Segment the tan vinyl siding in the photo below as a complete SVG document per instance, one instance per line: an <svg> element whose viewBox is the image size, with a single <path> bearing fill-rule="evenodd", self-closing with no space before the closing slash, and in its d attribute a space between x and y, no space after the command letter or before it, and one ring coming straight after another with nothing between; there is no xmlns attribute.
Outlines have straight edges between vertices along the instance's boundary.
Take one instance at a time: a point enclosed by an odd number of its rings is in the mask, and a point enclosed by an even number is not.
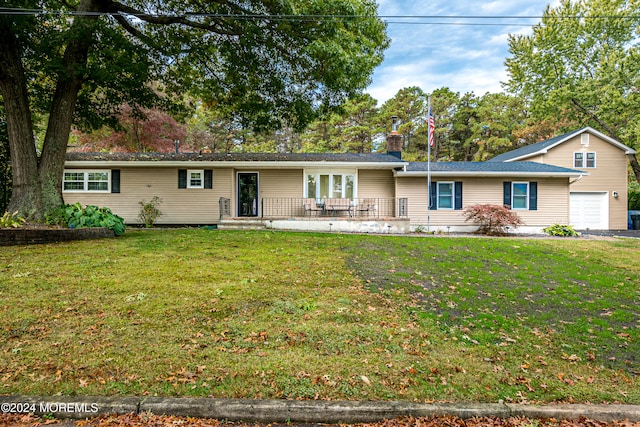
<svg viewBox="0 0 640 427"><path fill-rule="evenodd" d="M396 194L398 198L408 198L408 215L410 219L411 225L426 224L427 220L428 197L427 184L427 177L404 177L402 178L397 178Z"/></svg>
<svg viewBox="0 0 640 427"><path fill-rule="evenodd" d="M522 218L526 226L546 226L556 223L567 224L569 219L569 195L566 178L552 179L518 180L523 182L530 181L538 181L538 209L534 211L517 211L518 215ZM398 197L409 197L409 215L412 225L424 225L428 222L434 226L466 226L473 225L464 221L462 210L435 210L427 211L428 202L427 179L423 177L419 178L398 178ZM503 205L503 183L507 180L496 178L447 178L439 181L459 181L463 183L463 208L477 204L488 204ZM440 179L433 178L432 182L438 182Z"/></svg>
<svg viewBox="0 0 640 427"><path fill-rule="evenodd" d="M146 168L120 168L120 193L63 193L64 203L71 203L80 202L83 206L88 204L108 207L115 213L123 217L126 223L133 224L139 223L138 216L140 208L139 201L148 201L155 196L160 197L163 201L159 208L162 214L158 219L157 224L208 224L217 222L219 218L219 197L230 197L233 186L233 175L231 169L213 169L213 189L178 189L178 168Z"/></svg>
<svg viewBox="0 0 640 427"><path fill-rule="evenodd" d="M567 184L568 177L563 179L540 179L534 180L538 182L538 202L537 211L516 211L524 222L526 226L538 226L545 227L554 224L569 224L569 192Z"/></svg>
<svg viewBox="0 0 640 427"><path fill-rule="evenodd" d="M609 228L614 229L627 229L627 159L623 150L589 133L589 146L584 148L581 142L581 134L551 149L544 157L543 162L549 164L586 171L589 175L570 185L570 192L608 192L609 204ZM574 168L574 152L596 152L596 168ZM614 190L619 194L617 199L613 197Z"/></svg>
<svg viewBox="0 0 640 427"><path fill-rule="evenodd" d="M258 170L259 176L259 193L261 198L303 198L304 184L303 172L301 169L295 170L280 170L271 169L267 170ZM236 172L245 172L243 169Z"/></svg>
<svg viewBox="0 0 640 427"><path fill-rule="evenodd" d="M358 199L371 198L391 198L395 197L395 179L391 170L358 170Z"/></svg>

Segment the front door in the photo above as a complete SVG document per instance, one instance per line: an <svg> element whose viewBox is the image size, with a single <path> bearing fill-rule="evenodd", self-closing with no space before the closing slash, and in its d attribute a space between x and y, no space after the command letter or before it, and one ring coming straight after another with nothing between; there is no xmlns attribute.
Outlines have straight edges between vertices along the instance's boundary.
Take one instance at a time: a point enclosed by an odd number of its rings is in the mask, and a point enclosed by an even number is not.
<svg viewBox="0 0 640 427"><path fill-rule="evenodd" d="M239 217L254 217L258 216L258 173L238 173L237 177L238 181L238 197L237 204Z"/></svg>

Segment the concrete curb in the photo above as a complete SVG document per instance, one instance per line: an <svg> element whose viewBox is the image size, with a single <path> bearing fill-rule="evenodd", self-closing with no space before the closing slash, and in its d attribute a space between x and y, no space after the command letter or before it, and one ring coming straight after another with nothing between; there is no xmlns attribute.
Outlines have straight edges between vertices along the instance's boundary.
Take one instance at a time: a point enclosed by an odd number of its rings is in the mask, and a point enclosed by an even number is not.
<svg viewBox="0 0 640 427"><path fill-rule="evenodd" d="M632 422L640 422L640 405L588 405L580 404L536 405L520 405L499 403L479 404L424 404L396 401L389 402L369 401L316 401L186 398L73 396L47 397L14 395L0 397L1 412L32 413L39 415L52 415L59 418L84 419L106 414L153 413L159 415L166 415L221 419L232 421L261 422L290 422L334 424L343 423L347 424L373 422L404 416L422 417L453 416L465 419L476 417L491 417L506 418L513 417L569 419L587 418L605 422L628 420Z"/></svg>

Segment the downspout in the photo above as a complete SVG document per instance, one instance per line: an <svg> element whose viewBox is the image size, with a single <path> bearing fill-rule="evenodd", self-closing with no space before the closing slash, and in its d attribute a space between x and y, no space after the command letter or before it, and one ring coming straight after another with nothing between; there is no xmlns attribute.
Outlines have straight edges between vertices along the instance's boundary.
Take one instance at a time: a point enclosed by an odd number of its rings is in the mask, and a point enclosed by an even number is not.
<svg viewBox="0 0 640 427"><path fill-rule="evenodd" d="M569 182L569 185L571 185L581 180L584 176L585 175L580 175L574 180Z"/></svg>

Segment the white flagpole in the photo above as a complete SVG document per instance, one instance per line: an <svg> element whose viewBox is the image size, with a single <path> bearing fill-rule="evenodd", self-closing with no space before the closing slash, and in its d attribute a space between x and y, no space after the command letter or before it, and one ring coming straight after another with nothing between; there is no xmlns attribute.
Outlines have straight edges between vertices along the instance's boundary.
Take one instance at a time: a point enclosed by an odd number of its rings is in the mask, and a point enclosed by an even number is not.
<svg viewBox="0 0 640 427"><path fill-rule="evenodd" d="M431 148L431 143L430 145L431 137L430 115L431 111L431 99L429 94L428 99L428 109L427 118L428 138L427 142L428 150L428 157L427 164L428 180L427 187L428 191L427 210L427 232L430 233L430 203L432 199L431 188L431 172L430 168Z"/></svg>

